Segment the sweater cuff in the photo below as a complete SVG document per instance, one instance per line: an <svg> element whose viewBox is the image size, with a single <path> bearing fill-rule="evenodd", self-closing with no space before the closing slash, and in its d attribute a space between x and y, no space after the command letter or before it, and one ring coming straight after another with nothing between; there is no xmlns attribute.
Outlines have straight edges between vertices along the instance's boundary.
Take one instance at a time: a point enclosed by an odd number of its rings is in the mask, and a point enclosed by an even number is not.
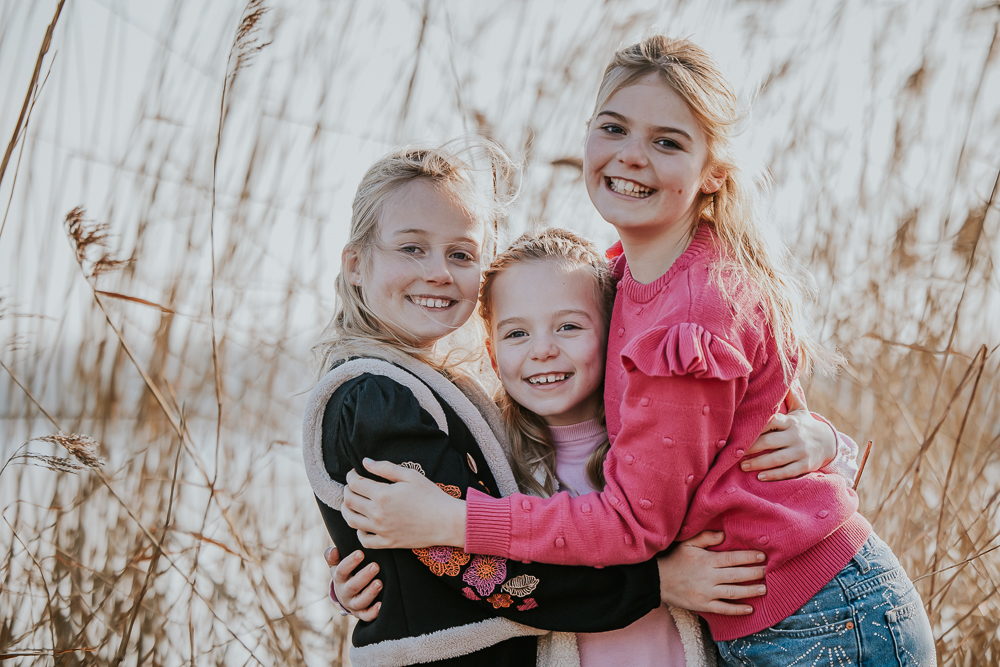
<svg viewBox="0 0 1000 667"><path fill-rule="evenodd" d="M837 443L837 454L834 459L821 468L821 471L842 475L851 485L855 481L858 471L857 457L858 453L858 448L856 444L851 438L837 430L830 421L818 413L812 412L811 415L816 419L828 425L834 433Z"/></svg>
<svg viewBox="0 0 1000 667"><path fill-rule="evenodd" d="M511 531L511 511L509 498L496 498L469 487L466 499L466 534L465 549L466 553L507 557L509 552Z"/></svg>

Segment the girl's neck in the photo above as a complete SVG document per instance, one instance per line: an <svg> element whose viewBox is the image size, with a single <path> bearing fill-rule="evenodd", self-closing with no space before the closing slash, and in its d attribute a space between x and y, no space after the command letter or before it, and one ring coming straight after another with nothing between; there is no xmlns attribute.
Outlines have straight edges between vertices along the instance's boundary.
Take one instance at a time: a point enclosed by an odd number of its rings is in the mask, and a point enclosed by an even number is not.
<svg viewBox="0 0 1000 667"><path fill-rule="evenodd" d="M693 238L694 223L670 225L656 228L651 233L649 229L619 229L619 234L632 278L642 284L652 283L667 272L674 263L687 249Z"/></svg>

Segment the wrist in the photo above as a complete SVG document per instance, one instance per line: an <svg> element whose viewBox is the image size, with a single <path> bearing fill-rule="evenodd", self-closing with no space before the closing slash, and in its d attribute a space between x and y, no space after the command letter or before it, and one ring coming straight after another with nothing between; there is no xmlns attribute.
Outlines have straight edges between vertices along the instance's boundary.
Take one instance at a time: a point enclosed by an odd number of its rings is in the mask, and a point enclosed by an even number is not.
<svg viewBox="0 0 1000 667"><path fill-rule="evenodd" d="M830 422L820 415L816 413L810 413L812 417L826 426L828 433L832 434L833 441L832 448L829 452L829 454L825 459L823 466L827 466L835 460L839 454L839 438L837 430Z"/></svg>
<svg viewBox="0 0 1000 667"><path fill-rule="evenodd" d="M449 527L443 544L464 549L465 544L467 511L465 500L453 499L450 504L450 509L448 514L449 520L443 523Z"/></svg>
<svg viewBox="0 0 1000 667"><path fill-rule="evenodd" d="M329 597L330 599L338 610L341 616L347 616L352 614L343 605L339 600L336 592L334 579L331 579L329 586Z"/></svg>

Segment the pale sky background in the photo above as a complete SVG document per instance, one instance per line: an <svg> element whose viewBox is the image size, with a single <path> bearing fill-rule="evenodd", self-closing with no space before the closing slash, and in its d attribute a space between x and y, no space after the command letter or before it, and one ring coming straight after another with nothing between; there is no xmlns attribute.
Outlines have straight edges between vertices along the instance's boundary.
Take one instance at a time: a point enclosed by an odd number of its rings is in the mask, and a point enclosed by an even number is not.
<svg viewBox="0 0 1000 667"><path fill-rule="evenodd" d="M333 310L332 290L356 184L374 159L400 143L438 142L468 133L487 132L523 161L522 195L510 218L508 236L540 224L572 227L609 246L614 230L597 215L570 160L581 158L584 129L604 67L614 50L652 30L690 37L713 53L751 109L738 143L751 170L769 169L773 177L772 223L816 278L821 292L814 312L825 339L843 350L853 366L846 376L862 384L871 377L872 337L940 350L957 320L956 352L971 357L980 345L1000 345L1000 285L996 271L1000 209L988 210L975 252L962 244L973 213L988 200L1000 169L1000 7L985 0L737 0L369 1L275 0L261 25L263 48L232 83L219 157L215 226L217 334L222 343L225 448L250 454L227 461L223 478L257 480L227 492L260 521L258 539L270 549L304 561L316 591L307 613L328 623L318 556L327 540L302 475L298 431L303 399L315 375L307 353ZM0 208L9 209L0 240L0 359L23 378L42 403L73 429L100 428L112 479L127 487L129 465L148 449L141 430L144 391L138 374L113 354L117 344L74 260L62 223L69 210L82 205L89 220L108 224L112 249L133 260L127 271L100 277L96 287L166 305L177 313L172 319L147 306L111 299L108 309L139 357L184 402L206 460L212 462L215 412L208 306L211 281L210 232L212 169L227 56L245 3L228 0L67 0L41 71L45 81L0 187ZM55 0L0 0L0 145L8 144ZM0 451L5 457L29 437L53 430L0 370ZM220 556L217 574L239 602L251 594L239 568ZM857 435L878 417L866 406L842 430ZM47 470L29 473L40 495L57 482ZM213 508L206 530L226 542L226 530ZM251 639L261 620L236 616Z"/></svg>

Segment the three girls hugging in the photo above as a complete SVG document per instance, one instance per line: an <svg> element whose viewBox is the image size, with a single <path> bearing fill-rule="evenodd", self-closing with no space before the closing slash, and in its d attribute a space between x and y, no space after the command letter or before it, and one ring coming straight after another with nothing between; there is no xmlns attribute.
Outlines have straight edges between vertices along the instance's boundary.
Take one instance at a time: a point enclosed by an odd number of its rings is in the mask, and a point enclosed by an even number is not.
<svg viewBox="0 0 1000 667"><path fill-rule="evenodd" d="M855 444L806 407L797 377L837 361L814 340L801 313L805 291L781 243L757 213L758 187L737 168L730 141L740 114L735 94L708 53L689 41L656 35L618 51L607 67L587 129L583 174L590 200L621 240L606 253L571 231L556 229L522 236L493 258L484 250L504 202L477 186L471 158L453 146L396 149L369 168L354 198L350 235L336 282L338 306L320 344L323 373L306 406L303 443L307 473L334 544L332 596L358 617L349 649L353 665L610 665L692 667L707 665L935 665L934 642L920 598L898 561L857 510ZM467 322L477 308L487 331L486 352L502 387L491 400L468 369L436 344ZM490 144L484 149L494 170L512 168L502 150Z"/></svg>

